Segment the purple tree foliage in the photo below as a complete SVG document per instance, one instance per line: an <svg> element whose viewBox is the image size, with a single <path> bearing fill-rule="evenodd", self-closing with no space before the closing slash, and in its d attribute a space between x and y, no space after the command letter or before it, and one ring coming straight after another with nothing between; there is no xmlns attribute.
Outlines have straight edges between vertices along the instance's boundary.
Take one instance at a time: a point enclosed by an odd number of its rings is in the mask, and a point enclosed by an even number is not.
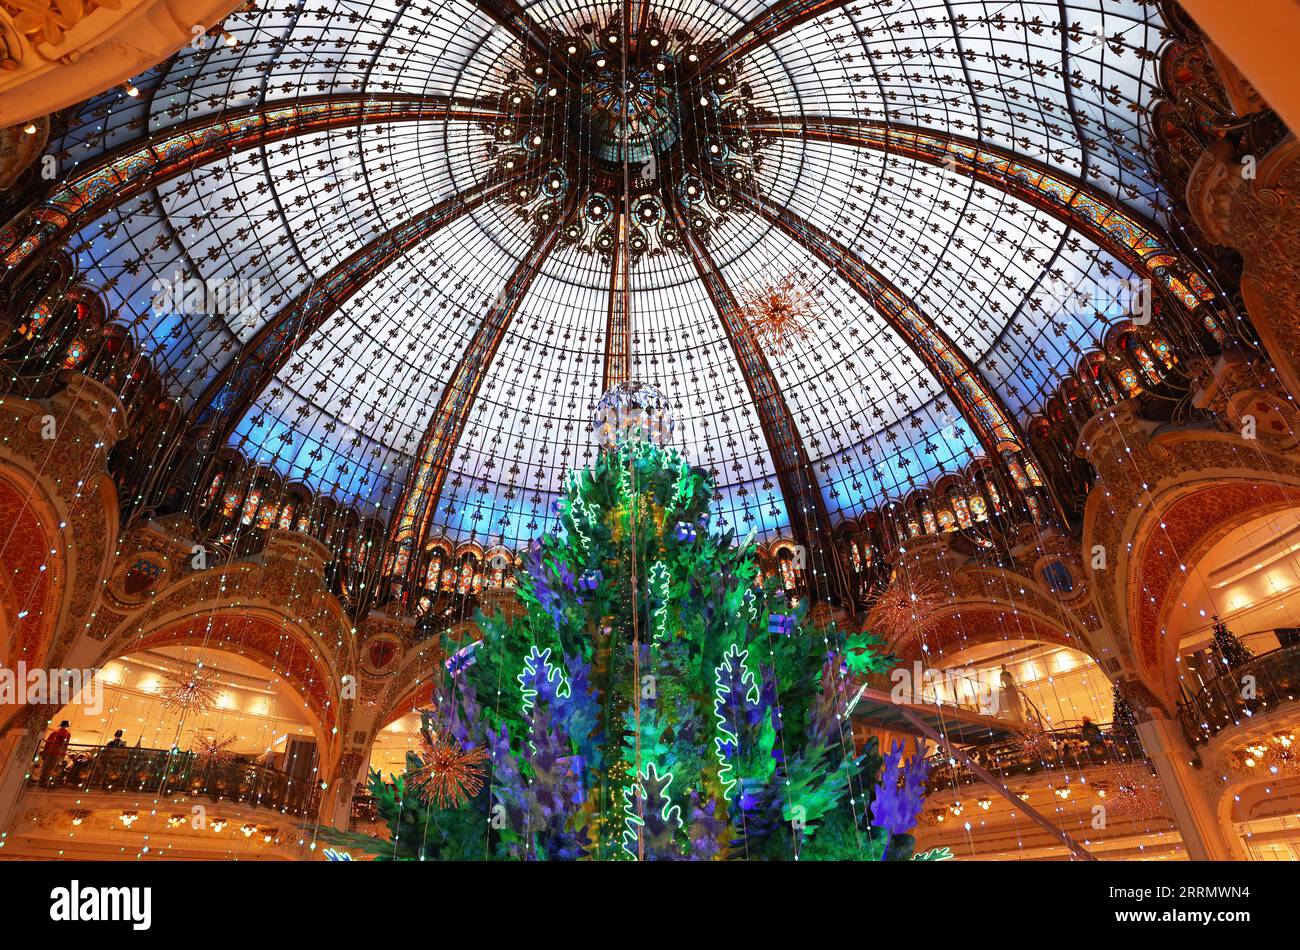
<svg viewBox="0 0 1300 950"><path fill-rule="evenodd" d="M872 823L887 830L891 835L908 833L915 825L923 805L924 789L931 765L923 755L923 745L918 740L912 757L905 765L901 762L906 746L895 741L884 759L871 807Z"/></svg>

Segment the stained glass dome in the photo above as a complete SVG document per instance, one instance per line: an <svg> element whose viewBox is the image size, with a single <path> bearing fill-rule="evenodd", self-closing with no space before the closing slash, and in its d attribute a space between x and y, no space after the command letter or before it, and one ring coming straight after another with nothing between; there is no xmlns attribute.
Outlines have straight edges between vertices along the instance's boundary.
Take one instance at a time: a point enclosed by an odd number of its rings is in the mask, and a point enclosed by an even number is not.
<svg viewBox="0 0 1300 950"><path fill-rule="evenodd" d="M670 401L675 444L717 479L716 522L767 537L791 530L792 506L833 522L883 504L983 456L1015 464L1024 419L1124 309L1119 302L1060 303L1049 286L1155 276L1179 294L1204 292L1159 235L1164 203L1144 155L1161 27L1155 7L1125 0L836 2L668 0L623 5L575 0L379 0L372 3L249 5L224 24L236 42L183 51L135 83L136 98L114 91L87 104L60 143L67 180L92 193L94 175L150 176L132 197L78 223L71 243L83 272L161 370L192 423L285 477L391 523L411 522L414 504L432 533L518 547L554 525L550 507L567 472L594 459L593 415L604 392L638 379ZM155 308L158 281L178 272L209 285L236 281L260 308ZM747 303L799 288L797 331L772 340Z"/></svg>

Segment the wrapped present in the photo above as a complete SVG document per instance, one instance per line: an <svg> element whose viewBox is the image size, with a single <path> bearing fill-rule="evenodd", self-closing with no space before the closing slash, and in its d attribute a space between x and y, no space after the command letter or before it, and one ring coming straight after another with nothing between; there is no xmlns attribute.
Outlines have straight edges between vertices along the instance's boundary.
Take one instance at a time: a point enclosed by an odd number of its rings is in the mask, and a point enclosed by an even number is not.
<svg viewBox="0 0 1300 950"><path fill-rule="evenodd" d="M475 650L481 641L476 641L449 656L445 662L446 669L454 676L461 674L476 662Z"/></svg>
<svg viewBox="0 0 1300 950"><path fill-rule="evenodd" d="M686 543L695 541L697 537L697 530L694 524L686 522L677 522L675 529L675 536L678 541Z"/></svg>
<svg viewBox="0 0 1300 950"><path fill-rule="evenodd" d="M793 634L795 629L795 618L789 615L775 614L769 615L769 632L787 636Z"/></svg>
<svg viewBox="0 0 1300 950"><path fill-rule="evenodd" d="M588 591L594 591L599 588L603 580L603 572L599 570L587 570L582 573L579 578L579 585L580 589Z"/></svg>

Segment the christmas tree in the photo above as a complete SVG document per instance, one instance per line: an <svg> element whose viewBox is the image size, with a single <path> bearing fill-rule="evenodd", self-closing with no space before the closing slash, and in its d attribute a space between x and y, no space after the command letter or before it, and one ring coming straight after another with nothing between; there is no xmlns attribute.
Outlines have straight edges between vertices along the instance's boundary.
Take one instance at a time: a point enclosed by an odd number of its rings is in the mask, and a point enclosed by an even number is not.
<svg viewBox="0 0 1300 950"><path fill-rule="evenodd" d="M625 387L615 411L598 420L604 448L592 468L572 474L556 507L561 529L532 544L515 590L520 610L479 617L483 640L450 656L425 726L420 754L409 757L407 773L390 784L372 772L371 787L393 841L371 841L371 850L388 858L643 859L908 859L927 773L920 750L905 763L901 746L882 758L873 739L857 750L844 714L854 678L886 667L875 637L810 625L804 605L787 598L772 578L759 584L754 543L709 530L712 480L670 447L657 391ZM335 832L324 836L329 843L359 843Z"/></svg>
<svg viewBox="0 0 1300 950"><path fill-rule="evenodd" d="M1223 664L1229 669L1235 669L1253 658L1253 654L1217 615L1213 615L1212 623L1213 646Z"/></svg>
<svg viewBox="0 0 1300 950"><path fill-rule="evenodd" d="M1112 697L1113 705L1112 712L1111 733L1116 742L1121 745L1130 756L1139 757L1143 755L1142 747L1138 736L1136 715L1118 682L1112 686Z"/></svg>

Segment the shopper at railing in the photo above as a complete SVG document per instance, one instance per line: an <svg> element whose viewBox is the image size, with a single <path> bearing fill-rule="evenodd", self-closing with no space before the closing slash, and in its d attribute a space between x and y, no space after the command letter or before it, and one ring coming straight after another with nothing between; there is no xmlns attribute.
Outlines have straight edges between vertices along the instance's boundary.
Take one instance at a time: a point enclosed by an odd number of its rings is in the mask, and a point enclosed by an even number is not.
<svg viewBox="0 0 1300 950"><path fill-rule="evenodd" d="M40 781L41 785L52 785L71 740L70 725L69 721L65 720L60 722L59 728L46 737L40 755L42 766Z"/></svg>
<svg viewBox="0 0 1300 950"><path fill-rule="evenodd" d="M1104 748L1104 742L1101 729L1089 716L1083 716L1080 733L1081 737L1091 751L1100 753Z"/></svg>

